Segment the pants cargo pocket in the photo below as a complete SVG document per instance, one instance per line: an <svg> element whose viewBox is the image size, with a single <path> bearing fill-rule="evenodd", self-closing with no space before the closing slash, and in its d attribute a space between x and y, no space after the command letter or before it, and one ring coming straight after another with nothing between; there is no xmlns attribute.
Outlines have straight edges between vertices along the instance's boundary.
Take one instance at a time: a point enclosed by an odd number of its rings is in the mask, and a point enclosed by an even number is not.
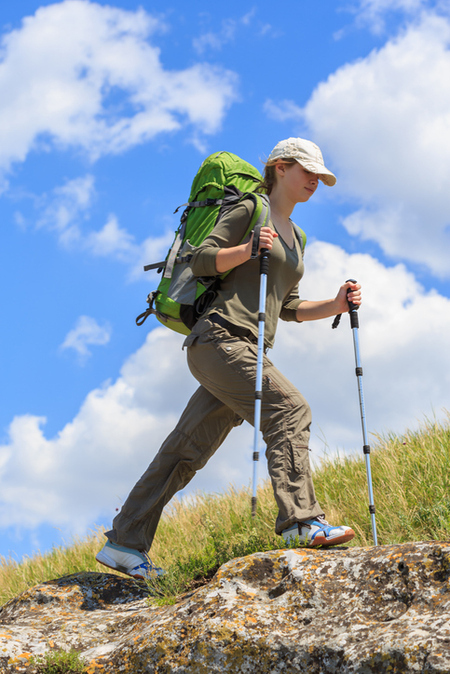
<svg viewBox="0 0 450 674"><path fill-rule="evenodd" d="M286 406L290 408L294 408L296 404L286 392L282 388L275 380L275 379L268 374L263 377L263 396L270 402L277 404L281 403Z"/></svg>
<svg viewBox="0 0 450 674"><path fill-rule="evenodd" d="M291 456L293 472L298 475L302 476L309 472L309 459L308 454L309 448L306 446L295 445L291 445Z"/></svg>

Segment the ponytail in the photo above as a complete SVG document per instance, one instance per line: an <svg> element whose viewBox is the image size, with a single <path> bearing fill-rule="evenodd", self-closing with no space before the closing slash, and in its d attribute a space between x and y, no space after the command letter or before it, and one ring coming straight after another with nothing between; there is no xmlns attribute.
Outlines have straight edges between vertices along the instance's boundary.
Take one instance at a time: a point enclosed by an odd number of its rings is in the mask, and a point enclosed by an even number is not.
<svg viewBox="0 0 450 674"><path fill-rule="evenodd" d="M255 191L270 195L277 180L276 176L276 172L275 168L276 164L281 163L291 165L297 163L295 159L291 158L287 158L282 160L281 162L277 161L269 164L266 163L265 166L262 180L257 186Z"/></svg>

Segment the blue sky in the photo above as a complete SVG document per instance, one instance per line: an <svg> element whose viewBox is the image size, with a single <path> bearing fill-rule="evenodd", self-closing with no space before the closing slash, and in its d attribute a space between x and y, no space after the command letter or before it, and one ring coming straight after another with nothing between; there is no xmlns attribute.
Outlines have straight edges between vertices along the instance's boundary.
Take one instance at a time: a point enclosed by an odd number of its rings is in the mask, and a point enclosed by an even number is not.
<svg viewBox="0 0 450 674"><path fill-rule="evenodd" d="M145 297L157 284L156 273L143 273L142 265L164 256L177 225L176 207L187 200L192 179L204 156L222 148L235 152L258 167L279 139L299 135L318 142L338 181L335 188L322 187L309 204L298 206L293 217L308 234L306 272L300 293L311 300L332 297L345 279L355 276L365 285L360 332L368 426L371 433L401 433L431 418L444 419L450 406L450 289L448 268L450 207L450 14L447 3L422 0L340 0L228 3L211 7L211 3L64 0L57 3L18 0L1 7L0 122L1 305L0 555L17 559L64 542L110 520L176 421L196 384L187 369L179 338L152 319L138 329L133 320L145 307ZM280 325L272 358L305 394L313 409L312 451L316 460L325 453L360 452L361 435L351 333L346 319L336 332L327 321L300 326ZM251 477L252 430L244 426L233 433L213 459L184 492L224 490L228 484L248 485Z"/></svg>

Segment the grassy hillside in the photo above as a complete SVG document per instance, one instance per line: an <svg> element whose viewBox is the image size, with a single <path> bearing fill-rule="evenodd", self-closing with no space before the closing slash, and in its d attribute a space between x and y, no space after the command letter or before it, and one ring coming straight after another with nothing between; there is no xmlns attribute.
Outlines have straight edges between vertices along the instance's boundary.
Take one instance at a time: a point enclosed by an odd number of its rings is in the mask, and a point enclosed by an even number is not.
<svg viewBox="0 0 450 674"><path fill-rule="evenodd" d="M195 500L181 502L174 500L160 524L152 551L152 560L169 571L161 589L166 596L175 596L212 576L219 565L232 558L260 551L283 547L283 540L272 532L276 509L270 482L260 488L258 496L258 516L253 520L250 515L250 490L230 490L224 494L199 494ZM444 540L450 537L450 424L427 423L423 428L400 437L392 436L378 439L371 454L371 462L379 545L424 540ZM357 535L351 546L366 546L372 543L364 457L334 457L324 461L314 474L316 493L329 521L334 524L344 523L353 527ZM46 580L81 571L106 571L94 561L95 552L103 545L104 537L100 530L85 539L75 541L71 546L54 548L51 552L26 559L21 564L0 558L0 605L30 587Z"/></svg>

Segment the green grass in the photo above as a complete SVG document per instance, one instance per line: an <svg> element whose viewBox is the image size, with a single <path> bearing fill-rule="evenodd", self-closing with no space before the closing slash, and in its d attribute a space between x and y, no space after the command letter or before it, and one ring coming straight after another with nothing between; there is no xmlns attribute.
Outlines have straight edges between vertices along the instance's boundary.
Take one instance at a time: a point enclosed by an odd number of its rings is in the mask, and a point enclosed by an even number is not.
<svg viewBox="0 0 450 674"><path fill-rule="evenodd" d="M30 658L30 665L35 667L36 674L82 674L87 670L84 662L77 651L51 650L44 655Z"/></svg>
<svg viewBox="0 0 450 674"><path fill-rule="evenodd" d="M370 455L378 537L380 544L389 544L428 540L447 540L450 536L450 423L427 422L419 431L409 431L403 436L379 437ZM362 457L323 461L319 475L315 480L317 496L331 521L338 521L350 524L357 534L354 545L370 545L372 541L370 518L368 512L367 480L364 459Z"/></svg>
<svg viewBox="0 0 450 674"><path fill-rule="evenodd" d="M193 499L181 501L174 499L161 521L151 553L153 561L167 570L167 575L157 583L156 601L173 602L176 597L211 578L219 566L230 559L256 552L284 547L283 540L274 534L273 527L276 516L276 508L270 482L259 488L257 517L252 520L250 512L251 495L249 489L237 490L231 488L225 494L199 494ZM427 422L420 430L407 432L404 436L378 437L370 455L379 545L427 540L444 540L450 538L450 423ZM356 456L336 456L323 460L313 473L317 497L331 523L346 523L354 528L357 536L350 545L365 546L373 544L368 504L366 471L363 454ZM17 563L12 560L0 559L0 604L38 583L72 573L84 571L106 571L94 561L95 554L105 541L100 529L84 539Z"/></svg>

